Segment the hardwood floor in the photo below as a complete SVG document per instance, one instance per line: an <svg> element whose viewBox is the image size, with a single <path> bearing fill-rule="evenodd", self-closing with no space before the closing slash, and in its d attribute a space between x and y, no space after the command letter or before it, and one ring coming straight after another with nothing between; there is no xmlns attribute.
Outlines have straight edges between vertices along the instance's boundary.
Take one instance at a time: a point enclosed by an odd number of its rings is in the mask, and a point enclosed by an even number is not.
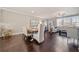
<svg viewBox="0 0 79 59"><path fill-rule="evenodd" d="M0 51L3 52L76 52L79 50L71 44L69 44L71 45L67 44L67 39L70 39L65 37L59 36L56 34L55 33L51 34L47 32L45 34L45 41L43 43L39 44L36 44L38 43L34 40L35 41L31 42L27 40L25 42L24 37L26 36L22 35L17 35L6 38L5 39L1 38L0 39Z"/></svg>

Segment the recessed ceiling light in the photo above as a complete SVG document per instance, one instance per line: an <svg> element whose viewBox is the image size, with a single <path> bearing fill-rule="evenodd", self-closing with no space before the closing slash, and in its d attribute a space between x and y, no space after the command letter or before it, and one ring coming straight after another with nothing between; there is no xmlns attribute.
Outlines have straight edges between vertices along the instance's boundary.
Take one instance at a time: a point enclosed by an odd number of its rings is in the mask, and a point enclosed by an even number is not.
<svg viewBox="0 0 79 59"><path fill-rule="evenodd" d="M38 16L36 17L42 18L44 17Z"/></svg>
<svg viewBox="0 0 79 59"><path fill-rule="evenodd" d="M34 13L34 11L31 12Z"/></svg>

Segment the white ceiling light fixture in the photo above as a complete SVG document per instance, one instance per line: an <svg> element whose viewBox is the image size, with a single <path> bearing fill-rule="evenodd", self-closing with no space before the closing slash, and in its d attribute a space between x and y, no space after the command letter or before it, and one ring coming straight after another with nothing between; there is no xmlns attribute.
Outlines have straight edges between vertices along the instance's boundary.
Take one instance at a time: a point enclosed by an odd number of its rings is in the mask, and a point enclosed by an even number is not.
<svg viewBox="0 0 79 59"><path fill-rule="evenodd" d="M30 11L33 13L31 14L35 13L35 11Z"/></svg>
<svg viewBox="0 0 79 59"><path fill-rule="evenodd" d="M57 12L56 15L57 17L61 17L66 15L67 12L63 11L59 11L61 12Z"/></svg>
<svg viewBox="0 0 79 59"><path fill-rule="evenodd" d="M44 17L38 16L36 17L42 18Z"/></svg>

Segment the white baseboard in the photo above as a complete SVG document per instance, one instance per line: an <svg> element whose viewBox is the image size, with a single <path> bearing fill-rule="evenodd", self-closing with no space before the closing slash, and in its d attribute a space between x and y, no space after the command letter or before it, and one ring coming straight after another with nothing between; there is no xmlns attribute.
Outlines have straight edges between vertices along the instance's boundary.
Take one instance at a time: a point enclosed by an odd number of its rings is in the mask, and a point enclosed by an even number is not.
<svg viewBox="0 0 79 59"><path fill-rule="evenodd" d="M21 32L19 33L14 33L11 35L13 35L24 34Z"/></svg>
<svg viewBox="0 0 79 59"><path fill-rule="evenodd" d="M21 32L17 33L13 33L12 35L24 34ZM0 37L4 37L5 36L0 36Z"/></svg>

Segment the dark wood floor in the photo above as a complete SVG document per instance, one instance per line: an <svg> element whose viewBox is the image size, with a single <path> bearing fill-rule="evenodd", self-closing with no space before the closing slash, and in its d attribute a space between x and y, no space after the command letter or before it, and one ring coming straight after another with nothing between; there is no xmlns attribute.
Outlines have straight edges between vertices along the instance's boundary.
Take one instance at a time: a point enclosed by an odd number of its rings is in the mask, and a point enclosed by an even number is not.
<svg viewBox="0 0 79 59"><path fill-rule="evenodd" d="M47 32L45 34L45 41L43 43L39 44L37 44L35 40L33 42L27 41L29 40L25 41L24 39L24 35L17 35L6 38L0 38L0 51L3 52L76 52L79 50L75 47L73 47L72 43L71 45L67 44L67 39L70 39L65 37L59 36L56 34L55 33L51 34Z"/></svg>

